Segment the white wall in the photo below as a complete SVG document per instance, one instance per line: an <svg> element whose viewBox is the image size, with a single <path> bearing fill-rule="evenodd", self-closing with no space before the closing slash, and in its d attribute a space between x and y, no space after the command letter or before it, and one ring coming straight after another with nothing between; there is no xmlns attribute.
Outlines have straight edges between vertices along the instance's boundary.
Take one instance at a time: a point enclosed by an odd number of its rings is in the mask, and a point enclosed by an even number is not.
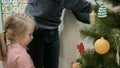
<svg viewBox="0 0 120 68"><path fill-rule="evenodd" d="M76 46L80 39L79 30L79 29L76 23L76 19L74 17L71 13L71 12L67 10L65 13L63 23L62 25L65 25L63 26L65 27L62 26L63 30L64 31L60 31L60 61L59 68L70 68L70 65L73 60L74 62L76 58L78 58L77 54L78 56L79 54L77 51L77 50Z"/></svg>
<svg viewBox="0 0 120 68"><path fill-rule="evenodd" d="M79 31L82 27L86 26L90 27L90 25L88 25L84 24L79 21L78 22L74 16L71 11L67 10L66 10L64 14L63 12L63 16L62 18L63 20L61 25L60 26L60 45L61 43L60 48L60 59L59 68L70 68L71 64L71 62L74 62L79 56L80 58L80 55L78 51L76 46L78 46L76 45L82 41L83 42L84 42L85 49L89 48L93 48L93 41L88 40L88 38L87 38L83 40L81 40ZM93 4L95 4L94 0L88 0Z"/></svg>
<svg viewBox="0 0 120 68"><path fill-rule="evenodd" d="M78 51L76 46L78 46L76 45L82 41L83 43L84 41L84 45L85 49L92 48L93 48L93 41L90 41L93 39L89 40L87 39L89 38L87 38L83 40L81 40L79 31L82 27L86 26L90 27L90 25L87 25L80 22L76 20L76 19L72 13L71 11L67 10L66 9L65 13L62 14L64 14L62 18L63 20L61 25L60 26L60 59L59 68L70 68L71 64L71 62L74 62L79 56L80 58L80 55ZM87 0L89 1L93 4L95 4L94 0Z"/></svg>
<svg viewBox="0 0 120 68"><path fill-rule="evenodd" d="M62 28L64 30L60 30L60 44L61 44L60 47L60 61L59 68L70 68L71 64L71 62L74 62L78 57L79 59L80 55L78 51L76 46L78 46L76 45L82 41L83 43L84 41L85 49L90 48L92 48L92 41L88 41L87 37L85 40L81 40L80 38L80 34L79 31L83 26L87 26L90 27L90 25L87 25L80 22L76 20L76 19L72 13L71 11L67 10L66 10L64 14L63 21L64 22L60 25L63 25L59 28L61 29L62 26ZM89 47L88 45L89 43Z"/></svg>

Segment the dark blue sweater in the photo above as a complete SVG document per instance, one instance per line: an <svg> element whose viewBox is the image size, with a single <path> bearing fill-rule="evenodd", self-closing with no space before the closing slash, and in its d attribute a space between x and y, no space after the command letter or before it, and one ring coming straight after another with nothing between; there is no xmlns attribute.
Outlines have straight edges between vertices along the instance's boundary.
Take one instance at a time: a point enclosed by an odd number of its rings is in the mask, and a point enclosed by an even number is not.
<svg viewBox="0 0 120 68"><path fill-rule="evenodd" d="M38 26L42 28L51 29L57 28L59 25L61 21L60 18L62 13L62 9L65 8L71 10L75 16L78 20L84 23L89 23L89 12L90 14L92 7L91 9L91 4L85 0L29 0L28 4L25 11L26 11L27 14L30 14L35 17L36 23L37 21L37 26Z"/></svg>

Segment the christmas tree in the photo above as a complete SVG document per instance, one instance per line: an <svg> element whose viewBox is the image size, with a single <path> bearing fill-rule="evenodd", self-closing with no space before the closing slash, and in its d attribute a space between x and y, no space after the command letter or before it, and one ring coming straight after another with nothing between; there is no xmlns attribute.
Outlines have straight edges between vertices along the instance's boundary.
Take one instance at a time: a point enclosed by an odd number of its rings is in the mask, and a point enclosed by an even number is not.
<svg viewBox="0 0 120 68"><path fill-rule="evenodd" d="M97 5L93 7L93 12L92 12L90 17L92 27L89 28L85 27L84 28L80 30L80 34L83 39L87 37L95 39L94 40L93 46L94 48L92 49L88 49L84 51L82 51L81 57L77 59L77 63L78 62L82 64L82 68L120 68L120 0L106 0L102 1L102 5L101 3L99 4L98 0L95 0L96 4ZM107 8L106 9L104 5L105 5L108 4L112 4L112 7ZM81 47L77 46L79 50L79 48Z"/></svg>

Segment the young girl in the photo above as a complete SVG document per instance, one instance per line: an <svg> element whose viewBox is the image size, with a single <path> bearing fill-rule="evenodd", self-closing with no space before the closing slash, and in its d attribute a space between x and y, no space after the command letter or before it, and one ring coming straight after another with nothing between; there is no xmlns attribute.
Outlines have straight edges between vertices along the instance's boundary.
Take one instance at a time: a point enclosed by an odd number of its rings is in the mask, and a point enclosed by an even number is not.
<svg viewBox="0 0 120 68"><path fill-rule="evenodd" d="M3 67L6 68L35 68L32 61L25 48L28 44L33 38L32 34L34 30L35 24L35 23L32 17L24 14L14 14L10 16L6 19L5 24L4 31L5 31L4 33L0 33L0 59L3 63ZM9 40L9 43L5 42L8 40Z"/></svg>

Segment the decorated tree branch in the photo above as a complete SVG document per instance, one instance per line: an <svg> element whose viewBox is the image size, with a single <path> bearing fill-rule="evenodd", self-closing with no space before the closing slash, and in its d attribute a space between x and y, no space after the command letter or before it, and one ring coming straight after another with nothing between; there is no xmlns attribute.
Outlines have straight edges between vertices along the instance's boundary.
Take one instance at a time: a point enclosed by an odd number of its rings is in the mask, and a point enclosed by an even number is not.
<svg viewBox="0 0 120 68"><path fill-rule="evenodd" d="M93 8L93 10L91 14L90 15L90 19L92 27L89 28L85 27L84 28L80 30L80 34L83 39L87 37L95 39L94 40L93 47L94 47L93 49L89 49L82 51L80 50L84 50L80 48L84 47L85 46L82 46L82 45L78 47L77 45L78 49L79 47L78 51L80 52L81 57L76 60L78 62L82 64L82 68L120 68L120 0L103 0L105 1L98 0L94 0L96 1L96 5ZM113 5L113 6L108 8L104 5L109 3Z"/></svg>

